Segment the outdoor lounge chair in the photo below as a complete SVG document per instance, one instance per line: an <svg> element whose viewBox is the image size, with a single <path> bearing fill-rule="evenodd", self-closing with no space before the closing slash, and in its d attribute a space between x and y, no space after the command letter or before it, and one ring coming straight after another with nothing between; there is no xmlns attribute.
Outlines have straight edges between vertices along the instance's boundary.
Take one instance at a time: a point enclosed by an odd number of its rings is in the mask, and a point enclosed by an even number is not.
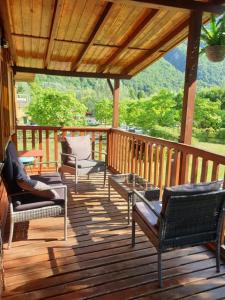
<svg viewBox="0 0 225 300"><path fill-rule="evenodd" d="M60 171L62 175L67 172L75 176L75 190L77 193L78 176L83 175L89 175L89 174L104 171L104 187L106 182L107 160L107 155L105 152L101 152L105 157L104 161L92 159L95 153L100 153L97 151L91 151L90 135L85 136L71 137L65 137L61 142L62 149L61 158L61 166Z"/></svg>
<svg viewBox="0 0 225 300"><path fill-rule="evenodd" d="M214 243L216 246L216 271L220 273L220 235L224 213L225 195L225 190L218 190L204 193L172 196L168 197L166 206L161 211L161 205L159 201L147 201L145 197L139 192L135 191L134 198L136 202L133 207L132 234L132 244L134 247L135 241L135 223L137 222L140 227L157 250L158 254L158 279L161 288L163 286L162 279L162 258L161 256L163 252L177 248L186 247L210 243Z"/></svg>
<svg viewBox="0 0 225 300"><path fill-rule="evenodd" d="M10 231L8 245L10 247L12 241L14 228L14 223L23 222L35 219L60 216L64 216L64 239L67 240L67 186L63 185L60 175L58 172L48 174L28 176L25 172L21 163L19 162L17 152L15 146L12 142L9 142L6 151L2 176L6 190L8 195L9 203Z"/></svg>

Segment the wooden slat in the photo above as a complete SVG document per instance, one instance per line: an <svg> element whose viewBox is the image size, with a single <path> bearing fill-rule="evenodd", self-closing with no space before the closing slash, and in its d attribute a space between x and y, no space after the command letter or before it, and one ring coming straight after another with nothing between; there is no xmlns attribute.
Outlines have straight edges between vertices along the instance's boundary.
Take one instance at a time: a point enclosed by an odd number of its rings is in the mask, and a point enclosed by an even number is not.
<svg viewBox="0 0 225 300"><path fill-rule="evenodd" d="M132 73L133 69L135 69L138 65L142 63L146 60L153 54L156 52L157 52L167 43L175 36L178 34L187 26L188 22L186 19L184 22L167 34L167 36L163 39L154 47L146 52L131 63L130 63L128 67L127 67L123 70L123 74L127 74Z"/></svg>
<svg viewBox="0 0 225 300"><path fill-rule="evenodd" d="M165 184L165 186L168 186L166 187L170 186L171 178L171 166L172 162L173 150L170 148L168 148L167 151L166 169Z"/></svg>
<svg viewBox="0 0 225 300"><path fill-rule="evenodd" d="M150 9L149 9L148 13L142 21L128 37L123 43L113 54L113 55L108 58L106 62L105 60L103 67L102 65L98 70L99 73L104 72L108 65L113 65L113 64L120 55L124 52L125 52L135 39L138 35L142 33L148 24L153 18L156 15L157 11L158 10Z"/></svg>
<svg viewBox="0 0 225 300"><path fill-rule="evenodd" d="M87 44L82 50L78 58L75 62L72 63L71 70L74 71L78 68L79 65L82 61L88 51L93 44L95 39L98 34L102 29L102 27L104 24L104 22L110 12L111 8L113 4L111 3L106 3L106 5L102 13L93 30L90 36Z"/></svg>
<svg viewBox="0 0 225 300"><path fill-rule="evenodd" d="M191 181L192 183L196 183L197 182L198 170L198 166L199 166L198 162L198 158L197 156L193 156L192 163L192 168L191 177Z"/></svg>
<svg viewBox="0 0 225 300"><path fill-rule="evenodd" d="M163 190L163 186L164 186L163 182L164 176L164 167L165 151L165 147L161 147L160 152L159 168L159 184L158 184L161 191Z"/></svg>
<svg viewBox="0 0 225 300"><path fill-rule="evenodd" d="M154 156L153 158L154 154L154 148L153 144L149 144L149 172L148 179L149 177L148 181L152 183L153 183L153 164L154 164L153 160Z"/></svg>
<svg viewBox="0 0 225 300"><path fill-rule="evenodd" d="M58 131L56 128L54 131L54 160L57 161L58 161Z"/></svg>
<svg viewBox="0 0 225 300"><path fill-rule="evenodd" d="M50 152L49 137L49 130L46 130L45 135L46 133L46 142L45 140L46 144L46 161L50 161Z"/></svg>
<svg viewBox="0 0 225 300"><path fill-rule="evenodd" d="M26 133L27 133L26 129L23 129L22 133L23 137L23 150L27 150L27 137Z"/></svg>
<svg viewBox="0 0 225 300"><path fill-rule="evenodd" d="M157 187L158 186L159 178L159 157L160 149L160 145L155 145L155 152L154 167L154 183Z"/></svg>
<svg viewBox="0 0 225 300"><path fill-rule="evenodd" d="M211 180L213 181L218 179L219 171L219 165L220 167L219 163L214 161L213 164L212 173Z"/></svg>
<svg viewBox="0 0 225 300"><path fill-rule="evenodd" d="M148 164L149 160L149 148L150 144L149 143L145 143L144 158L144 177L147 181L148 179L148 174L149 162Z"/></svg>
<svg viewBox="0 0 225 300"><path fill-rule="evenodd" d="M103 144L102 146L103 138L102 134L103 133L99 132L99 153L100 151L99 156L99 160L102 160L102 156L103 146L102 148Z"/></svg>
<svg viewBox="0 0 225 300"><path fill-rule="evenodd" d="M174 159L173 163L172 174L171 179L172 185L178 185L179 183L179 179L180 163L180 159L181 153L179 151L175 150L174 155Z"/></svg>
<svg viewBox="0 0 225 300"><path fill-rule="evenodd" d="M109 1L117 3L122 3L131 4L135 6L140 6L144 7L169 9L178 10L196 10L203 11L220 14L224 12L225 8L222 4L224 3L223 0L210 2L204 2L192 0L183 0L182 2L178 0L109 0Z"/></svg>
<svg viewBox="0 0 225 300"><path fill-rule="evenodd" d="M47 49L45 58L44 63L45 68L47 68L49 64L51 57L53 49L54 44L54 40L56 36L58 24L60 17L61 12L63 7L63 0L56 0L55 3L53 15L51 28L50 32L49 41Z"/></svg>

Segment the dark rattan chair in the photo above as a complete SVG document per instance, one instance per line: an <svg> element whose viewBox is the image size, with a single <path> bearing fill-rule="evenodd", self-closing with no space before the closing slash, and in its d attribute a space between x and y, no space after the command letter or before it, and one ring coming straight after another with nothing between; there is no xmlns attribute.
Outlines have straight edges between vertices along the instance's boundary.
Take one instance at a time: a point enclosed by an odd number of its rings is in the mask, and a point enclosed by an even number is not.
<svg viewBox="0 0 225 300"><path fill-rule="evenodd" d="M217 272L220 272L220 235L224 213L225 195L225 190L221 190L211 192L193 195L183 196L171 196L168 201L164 214L160 213L161 207L159 201L147 201L145 197L140 193L136 191L134 193L133 220L132 221L132 244L134 247L135 241L135 223L137 222L140 227L147 236L157 250L158 254L158 276L160 287L163 287L162 278L162 260L161 256L163 252L177 248L186 247L210 243L215 243L216 247L216 266Z"/></svg>
<svg viewBox="0 0 225 300"><path fill-rule="evenodd" d="M92 151L91 148L90 138L87 134L86 136L70 137L66 137L61 140L62 153L61 154L61 166L60 171L62 175L65 173L69 173L75 176L75 190L77 193L78 177L82 175L88 175L88 178L91 173L104 172L104 187L106 182L107 160L107 155L105 152L101 152L105 157L104 161L98 160L93 159L95 153L99 153L98 151Z"/></svg>
<svg viewBox="0 0 225 300"><path fill-rule="evenodd" d="M18 155L15 146L12 142L9 142L6 152L2 173L2 177L5 185L9 201L10 232L9 237L8 247L10 247L12 241L14 228L14 223L29 221L35 219L60 216L64 216L64 239L67 240L67 186L62 184L61 176L58 172L52 173L46 173L42 175L34 175L30 176L31 179L43 182L49 186L49 190L55 189L60 197L57 199L47 199L40 196L37 196L28 191L24 191L17 185L16 180L16 174L13 162L19 163L18 159Z"/></svg>

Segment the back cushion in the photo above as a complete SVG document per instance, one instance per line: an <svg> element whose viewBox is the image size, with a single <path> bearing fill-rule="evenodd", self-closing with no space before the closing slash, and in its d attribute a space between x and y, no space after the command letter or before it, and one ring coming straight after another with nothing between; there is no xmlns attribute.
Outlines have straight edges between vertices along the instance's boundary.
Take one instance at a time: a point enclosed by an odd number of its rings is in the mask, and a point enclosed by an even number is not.
<svg viewBox="0 0 225 300"><path fill-rule="evenodd" d="M219 190L221 188L222 182L223 181L213 181L213 182L194 184L187 184L170 187L165 188L164 191L162 200L163 204L161 213L163 214L165 213L169 198L172 196L181 196L198 194L210 192Z"/></svg>
<svg viewBox="0 0 225 300"><path fill-rule="evenodd" d="M21 168L23 168L23 166L18 159L17 151L13 142L10 141L6 149L6 153L4 163L3 172L2 170L2 175L7 191L10 194L15 193L21 191L21 189L18 185L16 181L16 177L14 173L13 161L16 161Z"/></svg>
<svg viewBox="0 0 225 300"><path fill-rule="evenodd" d="M88 135L84 136L72 137L66 137L65 140L67 144L68 148L69 154L73 154L73 155L77 156L78 160L83 160L92 158L91 157L91 149L90 136ZM74 158L70 157L68 158L68 162L70 161L74 162Z"/></svg>
<svg viewBox="0 0 225 300"><path fill-rule="evenodd" d="M20 167L22 166L18 164L18 162L13 161L13 167L17 185L22 189L20 190L30 191L32 195L33 194L43 198L54 199L60 198L58 194L54 189L50 189L50 186L40 181L34 180L29 177L25 172L23 168Z"/></svg>

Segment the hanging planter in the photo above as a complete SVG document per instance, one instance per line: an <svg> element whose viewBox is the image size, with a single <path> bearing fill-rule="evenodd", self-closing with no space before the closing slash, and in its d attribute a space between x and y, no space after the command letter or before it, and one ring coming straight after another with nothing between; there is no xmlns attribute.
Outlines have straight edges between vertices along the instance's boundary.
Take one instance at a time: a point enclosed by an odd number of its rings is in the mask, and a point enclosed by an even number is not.
<svg viewBox="0 0 225 300"><path fill-rule="evenodd" d="M225 45L212 45L214 46L209 46L205 48L205 53L208 59L213 62L220 62L224 60L225 56Z"/></svg>
<svg viewBox="0 0 225 300"><path fill-rule="evenodd" d="M221 62L225 57L225 13L224 15L216 20L215 16L213 14L211 17L210 22L208 27L203 26L202 29L201 39L206 45L201 51L201 53L205 53L208 59L213 62Z"/></svg>

